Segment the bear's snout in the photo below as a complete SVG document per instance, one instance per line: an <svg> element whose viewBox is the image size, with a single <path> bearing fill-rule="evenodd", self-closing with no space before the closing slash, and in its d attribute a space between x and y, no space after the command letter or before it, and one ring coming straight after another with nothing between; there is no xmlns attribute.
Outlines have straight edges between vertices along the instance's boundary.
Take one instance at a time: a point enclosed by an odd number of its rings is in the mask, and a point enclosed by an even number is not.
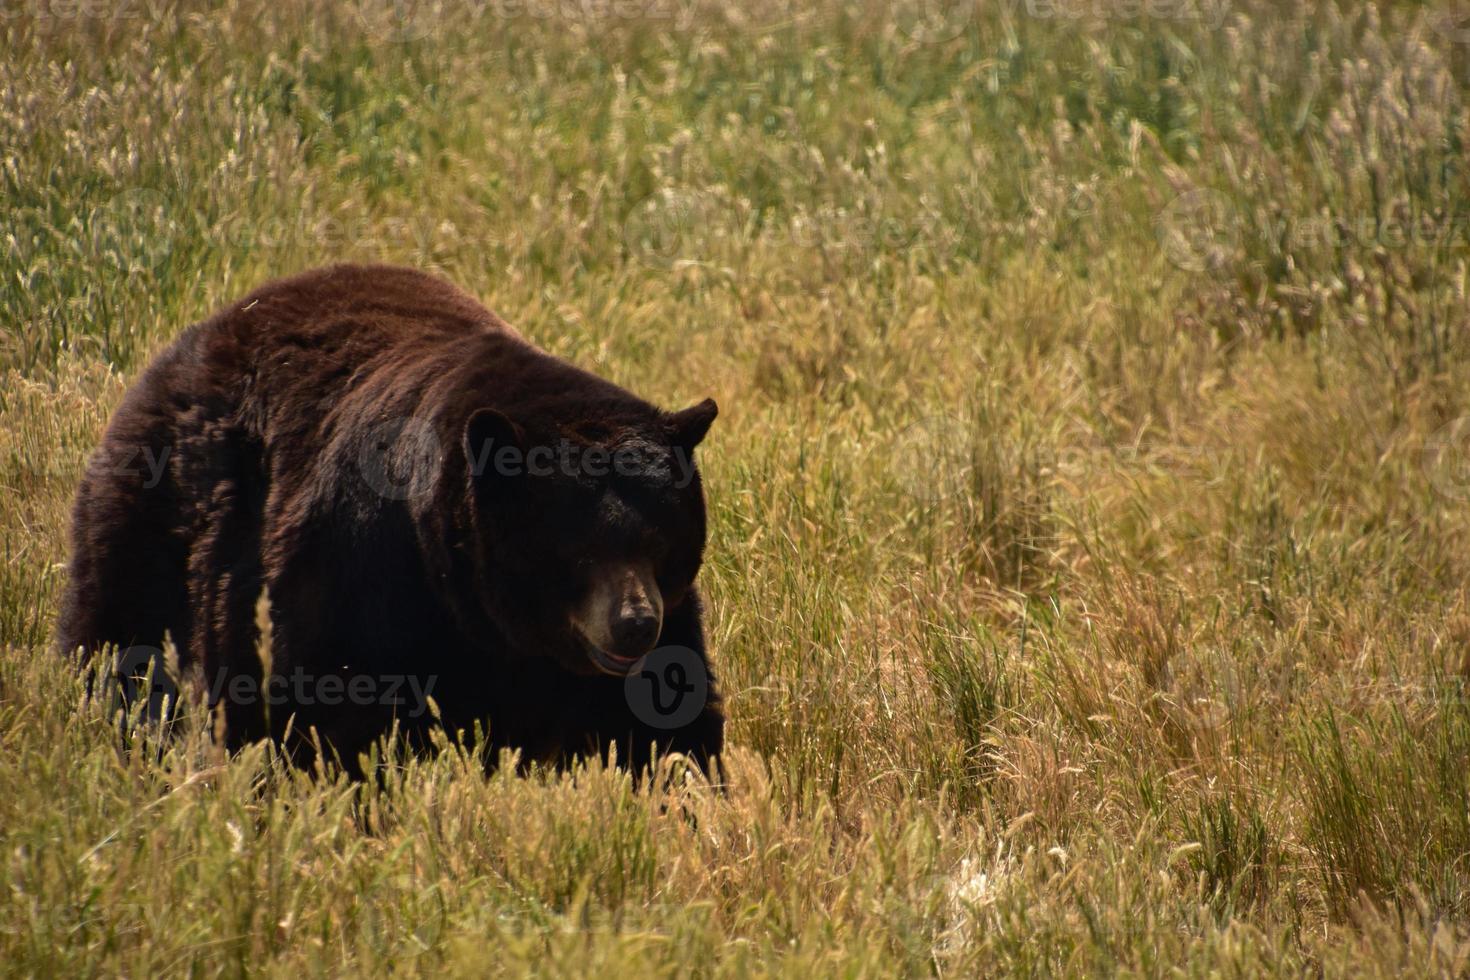
<svg viewBox="0 0 1470 980"><path fill-rule="evenodd" d="M663 607L662 597L651 569L646 562L610 564L599 569L594 575L586 599L572 615L573 625L591 647L593 664L607 673L626 673L633 663L653 649L661 632Z"/></svg>
<svg viewBox="0 0 1470 980"><path fill-rule="evenodd" d="M613 652L625 658L635 659L651 650L658 637L661 624L659 619L650 608L645 606L624 611L611 625L611 634L613 642Z"/></svg>

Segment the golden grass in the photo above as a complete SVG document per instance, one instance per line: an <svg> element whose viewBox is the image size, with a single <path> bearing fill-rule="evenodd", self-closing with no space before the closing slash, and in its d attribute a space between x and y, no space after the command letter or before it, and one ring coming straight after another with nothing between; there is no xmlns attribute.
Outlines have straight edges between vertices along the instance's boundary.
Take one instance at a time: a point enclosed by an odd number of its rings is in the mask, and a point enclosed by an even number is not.
<svg viewBox="0 0 1470 980"><path fill-rule="evenodd" d="M423 3L344 6L238 0L223 5L39 6L6 16L0 72L0 309L0 748L0 963L16 974L422 973L543 975L1464 974L1470 970L1470 452L1467 285L1470 41L1440 9L1415 3L957 4L924 21L916 3ZM119 754L111 723L49 649L74 481L127 381L181 327L271 276L337 259L387 259L439 270L478 294L541 345L672 407L713 394L722 411L701 458L711 507L710 640L730 706L729 793L637 790L618 772L485 779L457 753L393 761L381 786L286 773L263 747L226 761L196 722L164 753Z"/></svg>

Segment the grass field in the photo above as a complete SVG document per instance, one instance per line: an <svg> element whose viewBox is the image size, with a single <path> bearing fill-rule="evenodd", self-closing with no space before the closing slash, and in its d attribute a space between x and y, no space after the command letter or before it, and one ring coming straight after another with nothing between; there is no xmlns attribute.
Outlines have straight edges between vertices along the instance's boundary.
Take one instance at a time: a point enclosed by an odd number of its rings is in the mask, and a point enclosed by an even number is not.
<svg viewBox="0 0 1470 980"><path fill-rule="evenodd" d="M1195 0L1013 0L962 5L822 0L446 0L442 4L38 0L0 14L0 971L36 975L369 973L566 976L1445 975L1470 974L1470 24L1452 4ZM112 723L48 647L63 573L69 501L84 461L131 377L181 328L270 277L338 259L387 260L443 271L547 348L673 408L713 394L722 412L701 455L713 525L704 582L714 660L729 697L728 793L635 791L618 772L486 779L454 753L391 767L380 787L289 774L258 749L227 761L197 724L162 754L119 754Z"/></svg>

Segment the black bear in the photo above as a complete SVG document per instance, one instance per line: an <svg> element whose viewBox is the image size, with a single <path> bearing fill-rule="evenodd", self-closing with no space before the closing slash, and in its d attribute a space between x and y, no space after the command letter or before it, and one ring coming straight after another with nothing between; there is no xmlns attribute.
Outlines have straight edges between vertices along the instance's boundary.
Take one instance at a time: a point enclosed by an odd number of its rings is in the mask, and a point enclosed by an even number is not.
<svg viewBox="0 0 1470 980"><path fill-rule="evenodd" d="M536 348L473 298L440 278L398 267L342 265L273 282L183 332L127 392L81 482L73 514L73 553L59 627L61 649L86 659L108 646L127 659L173 639L183 664L202 676L230 749L271 736L306 763L319 745L359 776L358 755L391 728L422 738L432 724L468 734L479 728L493 759L501 748L519 749L523 760L558 764L615 747L622 763L641 769L653 752L681 751L702 767L722 749L723 711L707 662L696 586L706 538L705 502L693 454L717 413L713 400L671 414ZM269 604L269 664L260 661L255 610L263 589Z"/></svg>

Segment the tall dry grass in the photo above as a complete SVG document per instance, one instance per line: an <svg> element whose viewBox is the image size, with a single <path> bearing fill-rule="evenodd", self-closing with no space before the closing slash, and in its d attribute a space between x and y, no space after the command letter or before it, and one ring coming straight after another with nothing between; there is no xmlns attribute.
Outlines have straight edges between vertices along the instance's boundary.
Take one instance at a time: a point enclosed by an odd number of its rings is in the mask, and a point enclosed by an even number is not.
<svg viewBox="0 0 1470 980"><path fill-rule="evenodd" d="M45 1L5 12L0 66L0 747L0 962L14 974L375 972L546 975L1463 974L1470 970L1470 709L1470 370L1467 307L1470 39L1450 5L1268 2L907 4L489 2L88 6ZM546 348L672 406L713 393L723 411L702 459L713 517L706 588L713 653L730 698L729 793L636 791L618 772L485 780L461 754L392 761L380 786L285 773L262 748L226 761L197 724L159 753L118 754L112 723L47 648L64 559L68 497L111 408L152 351L211 308L280 273L348 257L435 268L470 288Z"/></svg>

